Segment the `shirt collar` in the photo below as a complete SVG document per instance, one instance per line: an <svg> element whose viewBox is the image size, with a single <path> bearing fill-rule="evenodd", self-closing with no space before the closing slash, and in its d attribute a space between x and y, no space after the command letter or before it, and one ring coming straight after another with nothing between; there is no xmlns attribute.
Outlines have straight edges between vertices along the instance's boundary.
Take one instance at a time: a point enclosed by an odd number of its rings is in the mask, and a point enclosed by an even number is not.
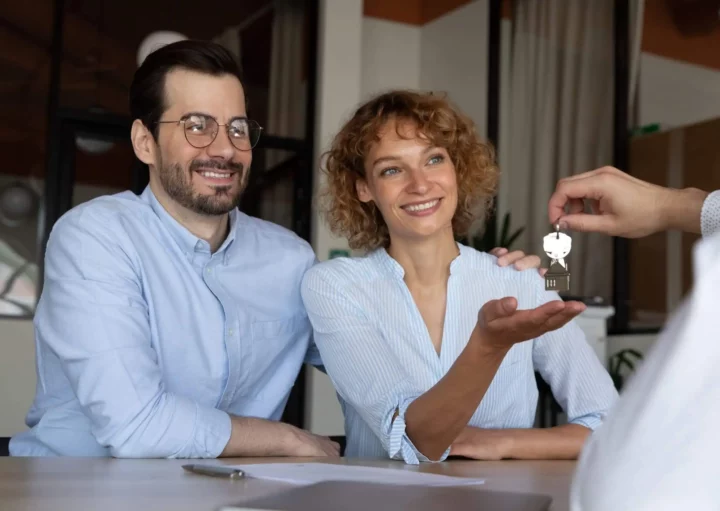
<svg viewBox="0 0 720 511"><path fill-rule="evenodd" d="M370 256L376 260L384 270L399 278L404 278L404 269L394 258L390 256L385 248L382 247L375 250ZM459 243L458 242L459 255L450 263L450 274L452 275L462 268L468 258L468 251L473 250L468 247Z"/></svg>
<svg viewBox="0 0 720 511"><path fill-rule="evenodd" d="M148 185L141 195L141 199L149 204L178 245L187 255L191 255L196 252L210 252L210 247L208 242L196 236L171 216L167 211L160 203ZM228 235L218 250L218 253L225 251L235 239L239 216L238 208L235 208L229 212L230 224Z"/></svg>

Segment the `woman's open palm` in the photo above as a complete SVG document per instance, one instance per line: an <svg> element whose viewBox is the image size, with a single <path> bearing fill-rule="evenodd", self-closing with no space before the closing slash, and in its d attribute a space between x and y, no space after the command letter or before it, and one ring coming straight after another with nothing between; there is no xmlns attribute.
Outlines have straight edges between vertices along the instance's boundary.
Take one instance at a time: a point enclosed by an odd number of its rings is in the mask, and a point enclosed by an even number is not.
<svg viewBox="0 0 720 511"><path fill-rule="evenodd" d="M548 332L559 329L585 310L586 306L582 302L556 300L532 309L517 310L517 299L510 297L488 301L479 311L477 328L482 342L490 347L503 348L508 348L517 343L533 339L541 336Z"/></svg>

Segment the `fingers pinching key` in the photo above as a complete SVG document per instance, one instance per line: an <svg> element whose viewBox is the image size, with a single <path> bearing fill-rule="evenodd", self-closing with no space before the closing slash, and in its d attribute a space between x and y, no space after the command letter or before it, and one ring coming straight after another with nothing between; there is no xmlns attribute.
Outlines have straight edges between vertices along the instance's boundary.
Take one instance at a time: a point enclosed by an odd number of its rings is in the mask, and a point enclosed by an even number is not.
<svg viewBox="0 0 720 511"><path fill-rule="evenodd" d="M547 235L543 239L543 248L545 252L551 259L550 266L544 277L545 279L545 289L550 291L565 292L569 291L570 287L570 275L565 258L570 252L572 243L570 236L560 232L560 227L558 222L555 226L555 231Z"/></svg>

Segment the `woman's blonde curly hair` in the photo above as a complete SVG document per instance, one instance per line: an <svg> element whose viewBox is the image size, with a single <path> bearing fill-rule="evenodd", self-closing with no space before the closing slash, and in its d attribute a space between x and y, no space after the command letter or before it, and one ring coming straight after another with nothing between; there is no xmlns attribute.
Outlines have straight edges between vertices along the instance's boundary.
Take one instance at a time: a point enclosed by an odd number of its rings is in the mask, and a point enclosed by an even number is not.
<svg viewBox="0 0 720 511"><path fill-rule="evenodd" d="M475 220L489 209L499 176L493 148L477 135L473 121L454 107L445 97L411 91L399 90L381 94L361 106L335 137L329 151L324 155L326 164L323 170L328 180L320 193L320 206L331 231L338 236L348 238L350 248L369 251L381 247L388 247L390 241L388 228L379 210L373 202L364 203L359 200L356 189L357 180L365 179L365 159L372 144L380 140L380 132L387 122L394 119L413 122L421 133L434 145L446 149L456 169L458 189L458 206L452 221L453 230L456 236L465 236Z"/></svg>

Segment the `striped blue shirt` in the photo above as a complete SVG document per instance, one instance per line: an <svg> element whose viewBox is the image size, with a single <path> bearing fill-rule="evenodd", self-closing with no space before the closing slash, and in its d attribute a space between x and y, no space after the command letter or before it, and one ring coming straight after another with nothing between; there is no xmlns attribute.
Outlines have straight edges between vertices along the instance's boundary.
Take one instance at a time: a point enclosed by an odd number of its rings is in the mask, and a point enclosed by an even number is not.
<svg viewBox="0 0 720 511"><path fill-rule="evenodd" d="M466 345L477 320L478 310L489 300L510 296L517 297L519 309L532 308L559 298L557 293L545 291L543 281L536 270L518 271L514 268L498 266L494 256L460 245L460 254L451 264L447 292L446 317L440 354L436 352L422 317L403 279L405 270L382 248L362 258L337 258L314 266L304 276L301 293L325 368L337 390L344 413L347 440L346 455L368 457L385 456L411 463L428 460L412 443L405 432L404 415L410 403L432 387L445 375ZM577 325L572 322L562 328L536 339L515 345L510 349L479 406L469 421L469 426L481 428L531 428L534 423L538 398L535 371L539 372L568 416L568 422L595 429L618 396L612 381ZM394 410L399 410L399 416L393 421Z"/></svg>

